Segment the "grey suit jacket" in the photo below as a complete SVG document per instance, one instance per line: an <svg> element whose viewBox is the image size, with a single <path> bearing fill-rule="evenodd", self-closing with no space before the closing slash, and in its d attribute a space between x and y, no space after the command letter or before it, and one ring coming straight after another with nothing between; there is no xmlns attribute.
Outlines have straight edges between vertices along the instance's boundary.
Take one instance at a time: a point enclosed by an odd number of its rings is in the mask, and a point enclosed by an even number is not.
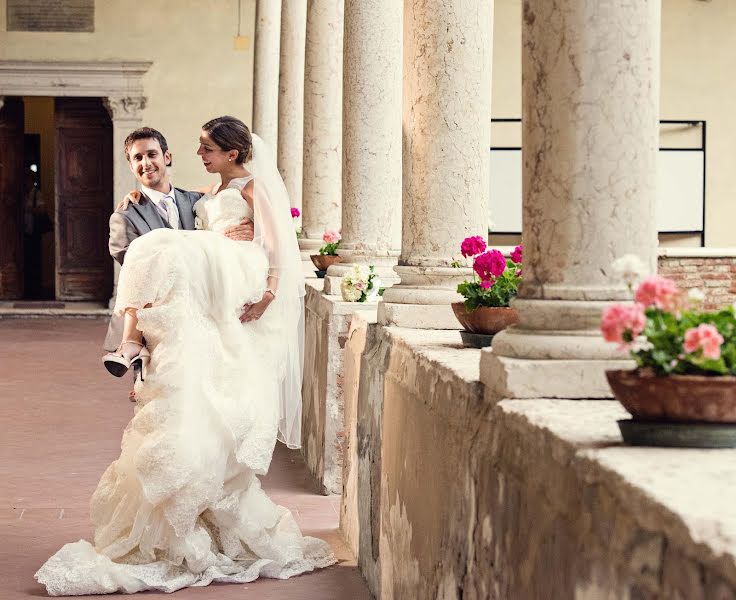
<svg viewBox="0 0 736 600"><path fill-rule="evenodd" d="M163 218L153 202L143 193L139 204L130 204L126 210L116 210L111 216L109 222L110 231L109 242L109 251L112 257L122 266L126 252L134 239L148 232L159 228L170 227L167 221ZM179 213L181 229L194 230L194 215L193 206L202 195L198 192L191 192L174 188L175 200ZM123 326L123 318L112 314L104 344L104 349L108 351L114 351L119 345L122 340Z"/></svg>

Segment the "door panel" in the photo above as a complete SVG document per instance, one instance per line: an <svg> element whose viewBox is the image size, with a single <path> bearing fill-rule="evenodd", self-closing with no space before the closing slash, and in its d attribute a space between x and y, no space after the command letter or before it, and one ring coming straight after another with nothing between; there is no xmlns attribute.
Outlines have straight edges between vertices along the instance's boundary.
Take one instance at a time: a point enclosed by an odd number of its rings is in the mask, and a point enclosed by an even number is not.
<svg viewBox="0 0 736 600"><path fill-rule="evenodd" d="M107 249L112 188L112 124L99 98L57 98L55 106L56 145L57 240L57 297L63 300L108 300L112 292L112 262Z"/></svg>
<svg viewBox="0 0 736 600"><path fill-rule="evenodd" d="M22 226L23 196L23 144L24 116L22 99L18 97L5 97L3 106L0 110L0 187L0 300L21 299L23 290L22 279L22 240L23 230Z"/></svg>

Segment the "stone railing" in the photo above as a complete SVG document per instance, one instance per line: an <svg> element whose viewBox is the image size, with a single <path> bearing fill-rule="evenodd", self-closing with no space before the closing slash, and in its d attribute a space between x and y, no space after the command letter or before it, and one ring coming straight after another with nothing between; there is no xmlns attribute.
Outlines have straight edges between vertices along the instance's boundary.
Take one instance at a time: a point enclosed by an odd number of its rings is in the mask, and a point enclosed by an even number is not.
<svg viewBox="0 0 736 600"><path fill-rule="evenodd" d="M487 402L479 376L480 351L462 347L458 332L385 328L355 315L345 342L343 395L346 436L341 527L376 598L579 598L734 598L736 590L736 451L634 448L622 445L615 421L626 414L616 401L538 400Z"/></svg>
<svg viewBox="0 0 736 600"><path fill-rule="evenodd" d="M344 346L354 313L375 317L376 304L344 303L340 297L322 294L323 279L307 279L307 291L305 299L305 352L303 385L302 452L319 492L325 494L341 494L344 448L343 383L343 364Z"/></svg>

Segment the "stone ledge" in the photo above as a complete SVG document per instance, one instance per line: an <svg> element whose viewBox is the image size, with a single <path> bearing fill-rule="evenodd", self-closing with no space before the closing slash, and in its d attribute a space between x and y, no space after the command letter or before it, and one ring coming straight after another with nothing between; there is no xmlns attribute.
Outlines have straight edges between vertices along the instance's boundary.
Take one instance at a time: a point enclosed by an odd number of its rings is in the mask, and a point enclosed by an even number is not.
<svg viewBox="0 0 736 600"><path fill-rule="evenodd" d="M418 358L421 367L437 369L440 374L447 378L457 377L462 382L475 385L480 383L480 349L463 347L459 330L420 330L396 327L384 327L385 331L398 347L408 349Z"/></svg>
<svg viewBox="0 0 736 600"><path fill-rule="evenodd" d="M659 258L732 258L736 257L736 247L719 248L697 247L667 247L658 249Z"/></svg>
<svg viewBox="0 0 736 600"><path fill-rule="evenodd" d="M499 430L517 433L519 445L534 447L560 466L573 471L581 490L603 486L642 530L659 535L688 558L714 571L736 590L736 450L709 450L631 447L623 445L615 420L630 416L617 401L554 400L546 399L531 402L522 400L505 400L499 403L493 417ZM597 515L603 518L613 515Z"/></svg>

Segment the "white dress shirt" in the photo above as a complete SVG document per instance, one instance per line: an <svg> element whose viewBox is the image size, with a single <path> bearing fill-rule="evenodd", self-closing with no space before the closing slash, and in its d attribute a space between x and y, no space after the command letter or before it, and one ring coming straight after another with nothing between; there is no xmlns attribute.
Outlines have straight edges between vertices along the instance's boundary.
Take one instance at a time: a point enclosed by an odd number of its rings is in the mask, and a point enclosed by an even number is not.
<svg viewBox="0 0 736 600"><path fill-rule="evenodd" d="M169 192L165 194L156 190L151 189L145 186L141 186L143 192L154 204L159 212L167 221L173 229L180 229L180 221L178 209L174 197L174 189L172 184Z"/></svg>

